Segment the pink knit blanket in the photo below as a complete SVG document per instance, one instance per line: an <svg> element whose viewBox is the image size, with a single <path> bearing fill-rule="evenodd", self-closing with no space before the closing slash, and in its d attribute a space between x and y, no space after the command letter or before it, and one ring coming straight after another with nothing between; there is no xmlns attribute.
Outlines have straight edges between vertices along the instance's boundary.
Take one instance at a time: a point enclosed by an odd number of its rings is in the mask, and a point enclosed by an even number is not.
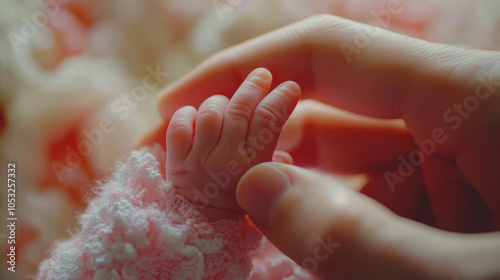
<svg viewBox="0 0 500 280"><path fill-rule="evenodd" d="M72 238L55 244L50 257L41 263L37 279L121 279L125 280L148 279L309 279L313 277L280 252L266 240L261 241L262 235L247 218L209 222L191 203L175 193L173 186L164 178L162 169L165 161L164 151L157 146L132 152L126 160L119 163L113 176L95 188L95 194L84 213L79 216L79 230L72 234Z"/></svg>

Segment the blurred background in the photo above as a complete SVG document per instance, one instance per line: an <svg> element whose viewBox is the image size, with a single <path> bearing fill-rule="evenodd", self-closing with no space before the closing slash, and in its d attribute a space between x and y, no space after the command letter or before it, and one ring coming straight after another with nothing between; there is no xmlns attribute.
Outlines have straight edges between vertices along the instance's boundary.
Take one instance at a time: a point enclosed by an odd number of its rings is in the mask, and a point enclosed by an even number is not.
<svg viewBox="0 0 500 280"><path fill-rule="evenodd" d="M258 35L318 13L330 13L365 23L376 22L390 30L426 40L492 50L500 50L500 0L237 0L150 0L146 1L132 0L0 0L0 171L2 184L0 188L0 248L1 252L0 279L27 279L36 274L39 261L46 257L54 240L67 238L76 227L76 214L83 212L93 181L105 178L110 172L115 160L129 152L144 132L160 122L155 102L159 92L169 84L176 81L213 53ZM7 220L7 163L16 163L16 273L7 272L8 235ZM388 13L388 5L395 2L401 4L400 13Z"/></svg>

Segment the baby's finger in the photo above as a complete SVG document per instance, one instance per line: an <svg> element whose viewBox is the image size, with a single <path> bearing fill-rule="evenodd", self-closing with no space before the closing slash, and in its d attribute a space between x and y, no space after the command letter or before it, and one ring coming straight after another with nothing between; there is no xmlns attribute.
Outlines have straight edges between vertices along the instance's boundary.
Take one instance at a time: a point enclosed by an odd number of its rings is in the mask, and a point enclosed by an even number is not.
<svg viewBox="0 0 500 280"><path fill-rule="evenodd" d="M300 99L300 88L295 82L289 81L281 84L264 98L259 104L255 111L250 124L245 147L251 161L256 164L262 162L271 161L280 134L283 126Z"/></svg>
<svg viewBox="0 0 500 280"><path fill-rule="evenodd" d="M219 143L222 145L226 145L229 147L237 147L240 143L244 142L252 115L256 107L268 91L271 84L272 78L271 74L267 69L259 68L250 73L245 81L243 82L229 102L224 113L224 119L221 137Z"/></svg>
<svg viewBox="0 0 500 280"><path fill-rule="evenodd" d="M167 152L166 150L167 157L166 164L167 176L172 173L181 172L183 167L182 165L191 149L193 141L194 126L197 114L197 110L191 106L185 106L180 109L174 114L167 130L166 142Z"/></svg>
<svg viewBox="0 0 500 280"><path fill-rule="evenodd" d="M293 158L288 152L284 151L276 151L273 153L272 160L274 162L276 162L288 164L293 164Z"/></svg>
<svg viewBox="0 0 500 280"><path fill-rule="evenodd" d="M220 95L216 95L207 99L199 108L196 123L194 141L191 154L197 157L204 156L213 149L219 140L220 134L222 128L224 112L229 100L227 97Z"/></svg>

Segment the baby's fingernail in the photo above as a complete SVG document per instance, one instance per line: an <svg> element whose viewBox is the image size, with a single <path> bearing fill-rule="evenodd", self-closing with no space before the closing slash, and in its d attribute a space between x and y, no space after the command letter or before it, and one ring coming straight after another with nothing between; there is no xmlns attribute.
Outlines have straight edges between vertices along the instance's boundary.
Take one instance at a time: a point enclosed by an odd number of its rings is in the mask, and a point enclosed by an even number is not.
<svg viewBox="0 0 500 280"><path fill-rule="evenodd" d="M238 204L244 209L255 224L265 228L269 228L280 200L285 191L290 188L290 180L287 174L268 163L262 164L247 172L240 180L237 190Z"/></svg>

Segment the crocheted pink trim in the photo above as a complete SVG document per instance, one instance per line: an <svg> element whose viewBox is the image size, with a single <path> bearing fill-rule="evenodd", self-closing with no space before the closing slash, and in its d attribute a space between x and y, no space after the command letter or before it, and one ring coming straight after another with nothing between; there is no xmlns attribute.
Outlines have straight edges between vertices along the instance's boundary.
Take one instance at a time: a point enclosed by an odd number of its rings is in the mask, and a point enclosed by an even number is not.
<svg viewBox="0 0 500 280"><path fill-rule="evenodd" d="M69 240L57 243L52 250L51 257L40 264L38 279L122 279L126 280L151 279L248 279L252 269L249 252L257 248L262 234L246 219L223 220L211 223L195 209L192 204L177 194L171 184L162 178L160 164L165 161L164 152L157 146L132 152L127 161L119 165L117 170L111 179L98 187L98 195L91 200L87 209L79 218L81 229Z"/></svg>

